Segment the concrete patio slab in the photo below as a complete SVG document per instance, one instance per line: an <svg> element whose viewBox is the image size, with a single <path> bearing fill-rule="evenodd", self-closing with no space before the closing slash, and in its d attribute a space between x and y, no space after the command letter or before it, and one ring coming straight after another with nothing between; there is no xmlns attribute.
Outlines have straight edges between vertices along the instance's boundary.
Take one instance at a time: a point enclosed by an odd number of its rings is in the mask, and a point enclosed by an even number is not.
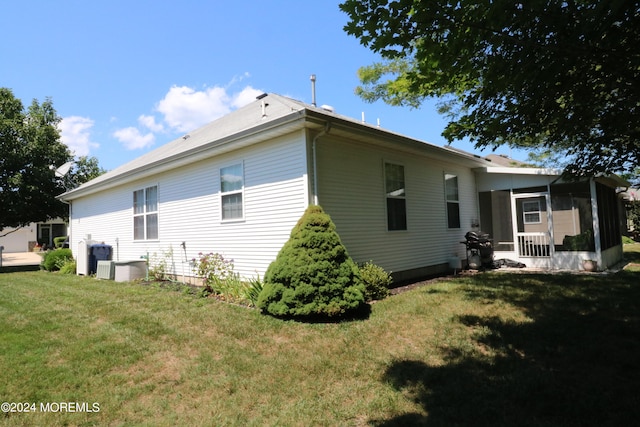
<svg viewBox="0 0 640 427"><path fill-rule="evenodd" d="M40 253L36 252L31 252L9 253L2 252L2 259L0 265L0 267L32 266L39 265L42 261L42 257Z"/></svg>

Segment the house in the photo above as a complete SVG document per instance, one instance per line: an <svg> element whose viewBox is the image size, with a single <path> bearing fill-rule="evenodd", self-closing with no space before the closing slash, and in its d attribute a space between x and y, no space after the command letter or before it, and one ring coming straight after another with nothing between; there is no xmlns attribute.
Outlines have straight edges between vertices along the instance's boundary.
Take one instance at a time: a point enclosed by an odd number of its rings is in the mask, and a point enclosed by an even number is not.
<svg viewBox="0 0 640 427"><path fill-rule="evenodd" d="M6 228L0 231L0 246L4 247L3 251L8 253L29 252L33 251L36 245L44 246L50 248L54 247L54 238L67 235L67 226L64 220L58 218L47 222L31 223L26 226L17 228Z"/></svg>
<svg viewBox="0 0 640 427"><path fill-rule="evenodd" d="M217 252L234 261L236 271L247 278L264 274L308 205L319 203L332 218L347 249L356 262L371 261L392 272L396 281L448 271L451 259L466 259L464 236L467 231L487 226L496 235L500 254L529 261L556 256L555 244L567 236L581 242L587 226L556 232L552 240L526 234L535 221L537 233L553 233L554 185L559 182L557 172L498 167L481 157L415 140L338 114L328 108L317 107L274 94L262 94L256 101L60 196L70 207L70 245L75 255L85 238L112 245L114 260L135 260L155 254L164 254L172 271L179 275L190 271L189 261L200 253ZM603 268L616 261L615 236L607 234L608 243L585 246L575 243L576 252L599 260ZM615 180L588 181L591 198L561 199L562 203L581 203L614 196ZM614 217L613 211L592 207L593 241L603 238L598 226ZM522 211L525 222L522 233L518 217ZM562 266L553 262L546 262L549 269ZM537 251L524 250L533 244Z"/></svg>

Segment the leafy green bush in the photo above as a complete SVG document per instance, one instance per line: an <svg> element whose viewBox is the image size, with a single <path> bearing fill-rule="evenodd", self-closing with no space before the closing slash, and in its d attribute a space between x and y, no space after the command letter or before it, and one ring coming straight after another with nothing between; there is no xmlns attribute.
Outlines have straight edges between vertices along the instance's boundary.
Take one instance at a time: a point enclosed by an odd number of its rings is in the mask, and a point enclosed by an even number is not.
<svg viewBox="0 0 640 427"><path fill-rule="evenodd" d="M62 248L62 247L64 243L67 238L67 236L59 236L61 237L56 237L53 239L54 245L55 248L57 249Z"/></svg>
<svg viewBox="0 0 640 427"><path fill-rule="evenodd" d="M76 272L76 261L72 259L63 264L59 270L61 274L75 274Z"/></svg>
<svg viewBox="0 0 640 427"><path fill-rule="evenodd" d="M44 255L43 262L42 264L44 269L48 271L57 271L65 265L68 261L72 261L73 257L71 249L67 248L62 248L49 251Z"/></svg>
<svg viewBox="0 0 640 427"><path fill-rule="evenodd" d="M246 293L246 297L250 302L252 306L257 306L258 300L261 292L262 292L264 285L262 281L259 276L250 280L247 284Z"/></svg>
<svg viewBox="0 0 640 427"><path fill-rule="evenodd" d="M389 296L390 294L389 288L393 281L391 275L388 273L381 267L369 261L359 266L360 275L365 286L365 299L368 303L373 300L380 300Z"/></svg>
<svg viewBox="0 0 640 427"><path fill-rule="evenodd" d="M276 260L269 265L264 277L264 287L258 298L258 307L264 312L277 316L337 318L360 309L365 305L364 289L357 266L349 256L336 231L335 226L330 217L318 206L309 206L292 231L290 237L278 254Z"/></svg>

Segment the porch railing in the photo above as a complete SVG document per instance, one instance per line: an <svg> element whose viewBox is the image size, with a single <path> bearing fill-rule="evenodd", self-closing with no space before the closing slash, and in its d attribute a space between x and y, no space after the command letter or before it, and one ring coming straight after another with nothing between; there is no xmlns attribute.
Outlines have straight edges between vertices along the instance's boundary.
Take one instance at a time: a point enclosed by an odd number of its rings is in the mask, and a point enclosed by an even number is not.
<svg viewBox="0 0 640 427"><path fill-rule="evenodd" d="M548 233L542 232L532 233L518 233L517 237L518 239L519 257L550 257L550 237Z"/></svg>

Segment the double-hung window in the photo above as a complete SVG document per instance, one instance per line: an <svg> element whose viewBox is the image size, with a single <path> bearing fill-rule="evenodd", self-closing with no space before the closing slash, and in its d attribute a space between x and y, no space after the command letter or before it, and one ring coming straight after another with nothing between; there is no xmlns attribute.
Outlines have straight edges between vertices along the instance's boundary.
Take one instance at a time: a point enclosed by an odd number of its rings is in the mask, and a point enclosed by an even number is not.
<svg viewBox="0 0 640 427"><path fill-rule="evenodd" d="M133 211L134 233L134 240L153 240L158 239L158 186L152 186L144 189L137 190L133 192Z"/></svg>
<svg viewBox="0 0 640 427"><path fill-rule="evenodd" d="M541 206L539 200L532 200L530 201L523 201L522 205L523 211L523 218L524 224L541 224Z"/></svg>
<svg viewBox="0 0 640 427"><path fill-rule="evenodd" d="M384 169L385 171L385 186L387 210L387 214L388 230L390 231L407 229L406 195L405 183L404 166L390 163L385 163Z"/></svg>
<svg viewBox="0 0 640 427"><path fill-rule="evenodd" d="M458 183L458 176L451 174L445 174L445 191L446 207L448 228L453 229L457 229L461 227L460 216L460 207Z"/></svg>
<svg viewBox="0 0 640 427"><path fill-rule="evenodd" d="M223 221L228 220L243 219L243 199L244 187L243 164L239 163L226 167L220 169L221 206L221 217Z"/></svg>

